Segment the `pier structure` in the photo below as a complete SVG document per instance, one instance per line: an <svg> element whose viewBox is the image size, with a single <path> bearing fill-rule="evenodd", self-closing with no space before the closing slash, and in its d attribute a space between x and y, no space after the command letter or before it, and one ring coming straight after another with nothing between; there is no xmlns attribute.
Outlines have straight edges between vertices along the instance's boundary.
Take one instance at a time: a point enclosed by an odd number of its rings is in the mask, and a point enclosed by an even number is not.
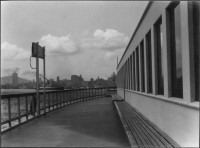
<svg viewBox="0 0 200 148"><path fill-rule="evenodd" d="M1 141L2 146L37 147L97 147L199 147L199 105L200 81L199 77L200 69L199 39L200 29L200 3L193 1L157 2L149 2L121 58L117 65L117 88L96 88L46 91L46 97L43 97L44 93L40 91L39 114L34 111L34 97L37 93L30 93L2 95L1 97L7 105L3 108L7 111L1 123L2 132Z"/></svg>

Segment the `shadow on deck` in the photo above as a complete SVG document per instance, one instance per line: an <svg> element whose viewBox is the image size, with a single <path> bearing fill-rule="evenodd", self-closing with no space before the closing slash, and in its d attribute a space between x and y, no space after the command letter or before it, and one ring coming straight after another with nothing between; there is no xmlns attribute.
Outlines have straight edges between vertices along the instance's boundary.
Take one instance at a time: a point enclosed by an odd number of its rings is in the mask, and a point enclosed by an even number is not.
<svg viewBox="0 0 200 148"><path fill-rule="evenodd" d="M112 102L112 98L103 98L91 100L86 101L73 104L67 106L54 111L46 115L39 118L35 119L12 130L2 135L1 136L1 146L4 147L67 147L130 147L130 144L128 140L122 125L119 118L118 114Z"/></svg>

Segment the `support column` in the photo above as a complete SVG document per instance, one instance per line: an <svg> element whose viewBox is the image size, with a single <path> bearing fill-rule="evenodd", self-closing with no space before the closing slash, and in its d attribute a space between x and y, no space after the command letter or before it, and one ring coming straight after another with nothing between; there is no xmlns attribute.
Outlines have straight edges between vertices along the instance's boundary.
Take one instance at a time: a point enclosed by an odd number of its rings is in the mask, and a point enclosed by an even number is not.
<svg viewBox="0 0 200 148"><path fill-rule="evenodd" d="M149 68L147 64L147 62L149 62L147 54L147 49L146 36L144 39L144 70L145 78L146 82L145 80L145 87L144 85L145 89L145 93L148 93L149 89L148 86L149 86L148 82L149 84L148 77L149 69L148 71Z"/></svg>
<svg viewBox="0 0 200 148"><path fill-rule="evenodd" d="M169 16L167 11L164 11L162 14L162 19L163 31L162 29L163 33L163 62L164 60L163 64L164 68L163 67L164 71L164 96L166 97L170 97L171 95L171 67L170 62L171 64L170 59L170 35Z"/></svg>
<svg viewBox="0 0 200 148"><path fill-rule="evenodd" d="M191 58L190 60L191 55L189 41L189 23L193 23L188 21L189 20L188 11L188 2L186 1L182 1L181 3L180 1L181 19L181 37L182 55L182 65L183 71L183 97L184 101L189 102L191 102L193 97L194 93L192 93L192 82L191 67L193 67L189 64L191 64Z"/></svg>
<svg viewBox="0 0 200 148"><path fill-rule="evenodd" d="M136 92L138 89L138 85L137 81L138 83L138 78L137 65L137 57L138 59L136 52L137 54L136 50L138 47L135 49L135 88Z"/></svg>
<svg viewBox="0 0 200 148"><path fill-rule="evenodd" d="M152 31L151 35L152 43L151 41L152 45L151 43L152 47L152 82L153 94L156 95L157 93L157 71L156 73L157 69L157 65L156 61L157 61L156 59L157 55L156 51L155 47L156 48L155 32L155 30L154 25L151 29Z"/></svg>
<svg viewBox="0 0 200 148"><path fill-rule="evenodd" d="M40 114L40 102L39 87L39 58L38 49L39 43L37 43L37 47L36 52L37 50L36 64L36 96L37 102L36 100L37 104L37 116L41 115Z"/></svg>
<svg viewBox="0 0 200 148"><path fill-rule="evenodd" d="M142 78L142 65L141 58L142 60L141 55L142 57L141 52L141 44L139 44L138 48L139 47L138 51L139 53L139 58L138 56L139 60L138 59L139 63L139 76L140 74L139 78L140 88L140 92L142 92L143 79Z"/></svg>

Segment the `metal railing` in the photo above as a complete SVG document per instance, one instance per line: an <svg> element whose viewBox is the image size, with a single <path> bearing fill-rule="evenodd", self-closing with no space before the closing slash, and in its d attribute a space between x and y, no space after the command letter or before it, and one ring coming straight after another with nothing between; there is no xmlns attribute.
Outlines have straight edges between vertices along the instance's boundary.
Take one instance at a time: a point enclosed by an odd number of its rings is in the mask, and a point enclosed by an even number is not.
<svg viewBox="0 0 200 148"><path fill-rule="evenodd" d="M39 115L37 115L36 110L36 93L31 93L11 94L1 95L1 133L3 133L11 129L29 121L33 119L41 116L54 110L67 105L78 102L96 98L100 98L105 96L108 94L108 90L116 90L116 87L107 87L105 88L96 88L82 89L62 90L50 91L46 91L46 96L44 99L44 93L42 92L39 93L40 96Z"/></svg>

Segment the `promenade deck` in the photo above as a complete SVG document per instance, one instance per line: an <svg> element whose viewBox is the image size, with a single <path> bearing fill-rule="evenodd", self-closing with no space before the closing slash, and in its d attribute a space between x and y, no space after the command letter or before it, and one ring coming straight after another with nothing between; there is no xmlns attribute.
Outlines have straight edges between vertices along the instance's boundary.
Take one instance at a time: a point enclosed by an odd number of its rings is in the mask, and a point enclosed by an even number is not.
<svg viewBox="0 0 200 148"><path fill-rule="evenodd" d="M1 146L4 147L130 147L130 144L128 140L115 108L111 98L101 98L99 99L89 100L72 104L49 113L47 115L33 120L1 135Z"/></svg>

